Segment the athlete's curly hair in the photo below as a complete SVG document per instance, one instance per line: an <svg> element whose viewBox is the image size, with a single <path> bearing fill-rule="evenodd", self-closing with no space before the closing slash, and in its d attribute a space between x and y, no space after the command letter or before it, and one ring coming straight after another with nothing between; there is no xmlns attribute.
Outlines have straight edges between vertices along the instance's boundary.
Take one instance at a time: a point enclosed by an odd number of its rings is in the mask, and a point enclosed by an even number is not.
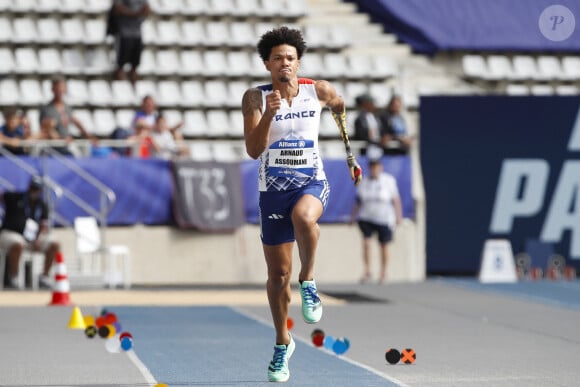
<svg viewBox="0 0 580 387"><path fill-rule="evenodd" d="M257 45L258 52L263 61L269 60L272 48L281 45L285 44L296 47L298 59L302 57L307 48L306 44L303 38L301 31L284 26L279 28L269 31L262 35Z"/></svg>

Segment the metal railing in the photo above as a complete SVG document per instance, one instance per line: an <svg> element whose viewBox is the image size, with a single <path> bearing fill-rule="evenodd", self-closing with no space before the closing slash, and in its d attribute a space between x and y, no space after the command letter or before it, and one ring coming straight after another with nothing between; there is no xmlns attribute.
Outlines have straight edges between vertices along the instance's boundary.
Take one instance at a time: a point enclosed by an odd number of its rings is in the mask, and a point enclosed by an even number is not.
<svg viewBox="0 0 580 387"><path fill-rule="evenodd" d="M70 149L75 157L91 157L92 153L93 147L100 147L125 150L130 149L131 157L140 158L140 142L136 140L123 140L101 139L96 142L92 140L82 139L76 139L72 141L58 140L26 140L20 142L20 146L26 148L29 155L34 157L42 155L44 149L48 147L53 148L66 148ZM247 158L244 141L240 139L208 139L192 140L190 139L177 142L178 146L190 147L193 145L205 144L209 149L214 144L226 144L231 146L240 161ZM330 154L326 154L327 145L335 145L331 148L345 149L337 135L337 140L331 140L327 139L319 141L320 150L323 158L329 156L332 158L343 157L341 151L336 154L333 150ZM351 140L351 149L355 155L359 154L360 150L368 145L365 141ZM196 155L192 151L191 158L195 159Z"/></svg>
<svg viewBox="0 0 580 387"><path fill-rule="evenodd" d="M98 219L101 229L102 245L106 247L106 238L107 216L113 207L116 200L115 194L112 190L68 158L63 156L57 151L52 148L52 146L61 146L66 144L62 141L50 141L50 147L43 142L38 142L26 141L21 145L26 146L32 144L38 147L40 151L38 155L41 161L41 172L38 171L19 157L13 154L4 148L0 146L0 154L8 160L31 175L41 175L44 183L55 196L45 193L45 197L49 210L49 225L52 227L55 221L64 226L71 226L71 222L57 212L56 209L57 201L64 197L72 202L89 215ZM53 180L50 176L48 158L58 162L66 167L99 192L99 204L97 208L67 188L60 185Z"/></svg>
<svg viewBox="0 0 580 387"><path fill-rule="evenodd" d="M70 159L64 156L51 147L43 147L40 155L43 175L48 176L50 175L48 159L55 160L70 170L88 184L95 188L99 193L99 204L98 208L94 208L91 204L74 193L65 187L62 187L64 195L67 198L88 214L98 219L101 230L101 245L106 246L106 239L107 217L114 205L116 200L116 196L113 190L94 177Z"/></svg>
<svg viewBox="0 0 580 387"><path fill-rule="evenodd" d="M53 180L47 176L43 176L43 184L51 191L49 192L45 191L45 198L47 203L49 215L49 227L53 226L55 221L64 226L70 226L70 222L55 210L57 202L63 197L63 188ZM39 172L33 167L21 159L4 148L0 146L0 154L8 160L32 176L39 175ZM0 176L0 185L8 188L12 190L16 187L11 182Z"/></svg>

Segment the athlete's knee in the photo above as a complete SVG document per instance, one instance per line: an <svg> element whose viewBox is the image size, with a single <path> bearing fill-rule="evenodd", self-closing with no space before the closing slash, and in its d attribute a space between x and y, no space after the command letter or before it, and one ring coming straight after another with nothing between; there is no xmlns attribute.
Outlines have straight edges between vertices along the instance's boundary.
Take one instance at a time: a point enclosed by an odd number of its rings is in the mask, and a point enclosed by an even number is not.
<svg viewBox="0 0 580 387"><path fill-rule="evenodd" d="M323 211L322 205L318 198L308 194L302 197L297 203L294 207L292 213L292 219L295 224L299 222L306 224L313 224L317 222Z"/></svg>
<svg viewBox="0 0 580 387"><path fill-rule="evenodd" d="M268 273L268 280L271 286L278 288L283 288L289 285L290 277L290 271L282 269L271 269Z"/></svg>
<svg viewBox="0 0 580 387"><path fill-rule="evenodd" d="M292 218L293 224L295 228L316 228L318 219L319 218L319 214L317 210L310 207L302 206L304 207L296 208L295 209L292 214Z"/></svg>

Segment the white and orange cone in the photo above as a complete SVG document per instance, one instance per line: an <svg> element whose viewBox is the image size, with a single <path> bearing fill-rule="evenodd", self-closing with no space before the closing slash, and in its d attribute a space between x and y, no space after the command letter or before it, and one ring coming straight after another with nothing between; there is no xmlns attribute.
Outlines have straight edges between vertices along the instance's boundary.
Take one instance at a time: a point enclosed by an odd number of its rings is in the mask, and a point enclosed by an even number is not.
<svg viewBox="0 0 580 387"><path fill-rule="evenodd" d="M70 285L68 280L66 267L64 263L64 259L62 253L58 252L56 257L55 276L55 282L53 288L52 300L50 305L71 305L70 297L69 293L70 289Z"/></svg>

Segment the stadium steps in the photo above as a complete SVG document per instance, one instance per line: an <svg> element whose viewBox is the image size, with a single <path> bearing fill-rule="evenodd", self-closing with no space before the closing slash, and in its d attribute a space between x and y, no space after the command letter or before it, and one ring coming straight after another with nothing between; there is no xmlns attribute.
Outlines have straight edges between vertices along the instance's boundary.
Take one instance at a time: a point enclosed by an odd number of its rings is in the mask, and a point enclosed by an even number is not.
<svg viewBox="0 0 580 387"><path fill-rule="evenodd" d="M346 3L339 0L308 0L309 12L301 21L304 25L311 24L323 24L340 25L347 29L352 42L350 46L342 52L346 54L365 54L384 55L395 60L401 72L399 76L390 82L396 91L404 96L409 108L415 109L418 102L418 93L430 94L439 93L446 94L450 93L473 92L474 88L468 84L454 71L449 71L443 63L434 62L423 56L413 54L409 45L398 43L395 35L384 32L381 25L372 23L367 14L357 12L357 6L353 3Z"/></svg>

